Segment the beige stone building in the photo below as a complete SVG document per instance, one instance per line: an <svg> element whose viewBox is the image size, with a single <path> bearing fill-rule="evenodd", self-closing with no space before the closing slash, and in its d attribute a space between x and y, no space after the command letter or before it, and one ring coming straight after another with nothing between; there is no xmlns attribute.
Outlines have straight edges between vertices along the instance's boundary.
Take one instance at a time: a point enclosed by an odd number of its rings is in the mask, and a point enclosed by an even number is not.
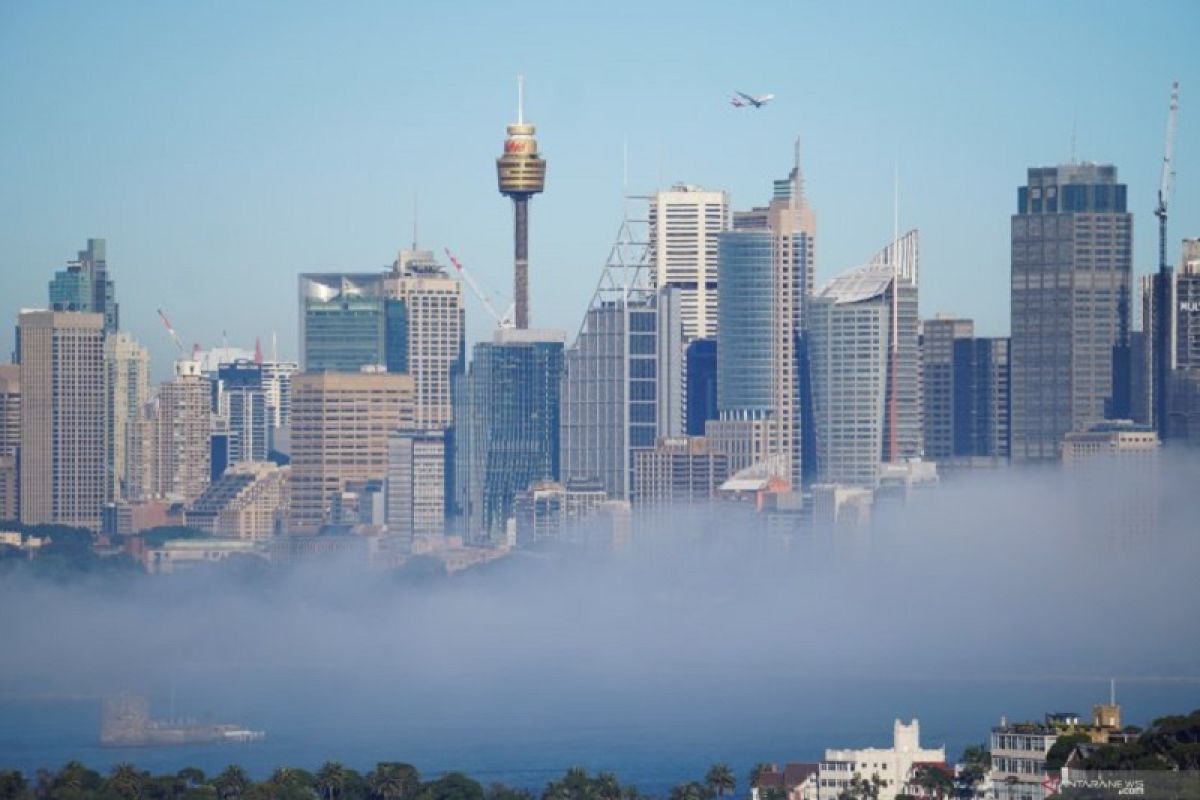
<svg viewBox="0 0 1200 800"><path fill-rule="evenodd" d="M704 437L661 438L654 449L638 451L635 455L635 502L640 505L688 505L708 502L729 476L728 458L725 453L709 447L708 442Z"/></svg>
<svg viewBox="0 0 1200 800"><path fill-rule="evenodd" d="M76 312L26 311L19 315L20 351L20 386L22 394L20 477L21 522L30 523L52 523L80 526L99 531L106 484L105 439L104 318L101 314Z"/></svg>
<svg viewBox="0 0 1200 800"><path fill-rule="evenodd" d="M415 409L414 379L411 375L371 371L356 373L305 373L294 376L292 384L292 467L288 529L290 533L313 534L326 522L334 499L350 481L381 481L387 477L389 435L394 430L412 427Z"/></svg>
<svg viewBox="0 0 1200 800"><path fill-rule="evenodd" d="M188 504L198 499L210 483L211 463L211 383L200 371L199 363L190 359L176 362L176 377L160 385L158 393L130 423L126 442L128 470L127 493L132 500L169 499Z"/></svg>
<svg viewBox="0 0 1200 800"><path fill-rule="evenodd" d="M287 485L290 469L267 462L243 462L232 466L200 496L185 513L186 524L204 531L217 538L266 541L276 532L286 507Z"/></svg>

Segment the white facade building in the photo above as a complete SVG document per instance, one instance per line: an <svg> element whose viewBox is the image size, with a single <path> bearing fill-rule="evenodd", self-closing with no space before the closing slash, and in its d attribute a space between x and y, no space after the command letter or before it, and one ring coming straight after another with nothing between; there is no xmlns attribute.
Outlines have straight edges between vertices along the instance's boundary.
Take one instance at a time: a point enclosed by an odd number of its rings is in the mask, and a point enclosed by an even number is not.
<svg viewBox="0 0 1200 800"><path fill-rule="evenodd" d="M898 719L894 723L892 748L826 749L824 760L819 764L818 785L805 794L805 800L816 797L819 790L822 797L836 797L848 788L854 776L869 782L877 775L881 782L877 800L892 800L902 791L908 780L914 765L922 763L945 764L945 748L921 748L919 741L919 722L915 719L907 725Z"/></svg>
<svg viewBox="0 0 1200 800"><path fill-rule="evenodd" d="M718 286L718 234L730 227L729 197L724 191L708 191L696 186L677 184L669 190L656 192L649 201L649 257L655 288L670 286L678 287L682 297L683 332L686 342L698 338L714 338L717 332Z"/></svg>

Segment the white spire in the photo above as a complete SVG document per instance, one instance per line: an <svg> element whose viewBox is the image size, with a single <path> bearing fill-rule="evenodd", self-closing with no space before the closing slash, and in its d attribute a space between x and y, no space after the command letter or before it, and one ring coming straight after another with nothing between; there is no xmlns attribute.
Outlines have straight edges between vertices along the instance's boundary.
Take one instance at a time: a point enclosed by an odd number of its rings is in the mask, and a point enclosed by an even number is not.
<svg viewBox="0 0 1200 800"><path fill-rule="evenodd" d="M518 118L517 120L518 124L523 124L523 93L524 79L523 74L518 74L517 78L518 82Z"/></svg>

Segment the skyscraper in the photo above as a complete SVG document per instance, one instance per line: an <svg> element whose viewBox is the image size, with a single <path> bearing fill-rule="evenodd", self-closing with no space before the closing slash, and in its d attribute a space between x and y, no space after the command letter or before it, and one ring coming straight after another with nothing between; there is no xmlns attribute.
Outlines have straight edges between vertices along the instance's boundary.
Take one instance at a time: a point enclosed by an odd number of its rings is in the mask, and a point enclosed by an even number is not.
<svg viewBox="0 0 1200 800"><path fill-rule="evenodd" d="M971 410L970 397L966 389L969 374L963 374L963 349L958 347L958 342L970 342L975 334L973 321L940 314L923 322L920 336L923 400L924 456L928 459L941 463L961 454L956 444L962 440L961 430L969 426Z"/></svg>
<svg viewBox="0 0 1200 800"><path fill-rule="evenodd" d="M228 465L249 461L266 461L271 448L272 428L272 410L269 403L266 372L262 363L244 358L218 366L216 384L218 397L215 410L224 426L230 433L228 456Z"/></svg>
<svg viewBox="0 0 1200 800"><path fill-rule="evenodd" d="M445 493L446 436L444 430L402 430L393 431L389 437L386 488L386 522L389 534L400 537L403 551L412 551L414 541L437 539L445 533L446 500Z"/></svg>
<svg viewBox="0 0 1200 800"><path fill-rule="evenodd" d="M465 313L461 281L447 274L429 251L405 250L400 252L391 273L384 277L384 292L389 302L403 303L405 321L406 371L414 380L416 406L414 424L419 429L447 428L453 421L451 386L452 375L463 370Z"/></svg>
<svg viewBox="0 0 1200 800"><path fill-rule="evenodd" d="M717 342L713 339L695 339L686 346L685 356L686 390L685 433L689 436L703 436L706 422L718 419L717 390Z"/></svg>
<svg viewBox="0 0 1200 800"><path fill-rule="evenodd" d="M50 523L80 526L99 530L106 489L104 334L105 317L101 314L82 312L26 311L19 316L20 365L22 401L20 480L21 521L29 524Z"/></svg>
<svg viewBox="0 0 1200 800"><path fill-rule="evenodd" d="M478 543L503 542L516 494L536 481L559 480L560 396L563 379L564 332L555 331L501 328L495 331L493 341L476 343L469 372L459 380L459 418L456 423L454 445L456 506L465 519L467 538Z"/></svg>
<svg viewBox="0 0 1200 800"><path fill-rule="evenodd" d="M1169 378L1167 434L1169 439L1182 441L1192 446L1200 446L1200 239L1184 239L1182 246L1181 264L1173 275L1172 300L1174 311L1173 354Z"/></svg>
<svg viewBox="0 0 1200 800"><path fill-rule="evenodd" d="M19 364L0 364L0 520L19 520L19 456L21 440L21 396Z"/></svg>
<svg viewBox="0 0 1200 800"><path fill-rule="evenodd" d="M1019 188L1017 213L1011 217L1011 294L1012 458L1018 461L1058 460L1063 436L1070 431L1082 431L1105 419L1105 403L1113 394L1113 353L1132 292L1132 215L1126 211L1126 186L1118 182L1115 166L1079 163L1029 169L1027 185Z"/></svg>
<svg viewBox="0 0 1200 800"><path fill-rule="evenodd" d="M210 465L211 397L211 382L200 373L198 362L187 359L175 362L175 378L160 384L153 421L152 458L153 490L155 496L189 503L198 499L210 483L211 475Z"/></svg>
<svg viewBox="0 0 1200 800"><path fill-rule="evenodd" d="M815 217L805 195L797 150L797 161L787 180L776 181L774 195L767 207L734 214L734 230L719 234L719 281L721 288L718 329L717 374L719 420L707 423L706 434L712 446L729 454L731 474L761 460L780 464L786 474L779 476L799 490L802 472L800 381L797 353L803 336L805 311L813 281Z"/></svg>
<svg viewBox="0 0 1200 800"><path fill-rule="evenodd" d="M881 462L896 463L922 455L918 326L918 235L914 229L890 244L866 265L843 273L821 288L810 303L809 342L818 481L874 489L878 485Z"/></svg>
<svg viewBox="0 0 1200 800"><path fill-rule="evenodd" d="M1009 457L1009 393L1008 338L974 338L972 321L940 315L924 322L921 338L924 441L924 456L942 466L969 466L976 463L994 463Z"/></svg>
<svg viewBox="0 0 1200 800"><path fill-rule="evenodd" d="M683 377L684 373L683 326L679 287L654 288L649 270L646 244L626 219L621 228L575 342L567 352L563 389L562 470L565 482L598 481L612 499L629 500L632 493L636 450L653 448L657 437L682 435L684 423Z"/></svg>
<svg viewBox="0 0 1200 800"><path fill-rule="evenodd" d="M149 352L127 333L118 332L109 334L105 342L106 420L106 463L107 479L106 502L115 502L126 498L126 485L129 465L127 456L128 426L149 398Z"/></svg>
<svg viewBox="0 0 1200 800"><path fill-rule="evenodd" d="M306 372L332 371L354 373L365 367L383 366L390 372L407 372L407 324L403 302L385 297L384 280L387 273L313 273L299 275L300 368Z"/></svg>
<svg viewBox="0 0 1200 800"><path fill-rule="evenodd" d="M119 326L119 316L113 281L108 276L106 258L106 241L102 239L87 239L87 249L78 252L78 259L68 262L65 269L57 272L49 285L49 298L51 309L58 311L75 311L99 313L103 315L105 333L115 332Z"/></svg>
<svg viewBox="0 0 1200 800"><path fill-rule="evenodd" d="M649 260L655 288L672 285L680 291L684 343L701 337L712 338L716 336L718 315L718 234L730 227L728 195L720 191L708 191L696 186L677 184L669 190L656 192L649 199Z"/></svg>
<svg viewBox="0 0 1200 800"><path fill-rule="evenodd" d="M411 427L414 411L413 379L406 375L375 371L352 373L305 373L294 376L292 383L292 460L289 533L312 534L328 521L335 499L352 482L384 481L388 467L388 437L394 430Z"/></svg>

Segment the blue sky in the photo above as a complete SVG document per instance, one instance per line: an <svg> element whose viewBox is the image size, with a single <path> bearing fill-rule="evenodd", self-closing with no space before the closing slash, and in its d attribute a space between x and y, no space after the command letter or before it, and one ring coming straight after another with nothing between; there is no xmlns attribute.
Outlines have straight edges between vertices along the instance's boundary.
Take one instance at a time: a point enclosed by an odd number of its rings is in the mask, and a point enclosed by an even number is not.
<svg viewBox="0 0 1200 800"><path fill-rule="evenodd" d="M1170 81L1183 83L1171 239L1200 235L1200 69L1200 3L1022 2L998 3L473 3L2 3L0 11L0 314L0 347L9 352L17 308L45 304L48 278L90 237L106 237L125 327L151 348L159 375L168 371L172 350L155 312L164 307L186 341L249 345L278 331L281 355L296 355L295 276L299 271L379 269L410 239L413 196L419 193L421 246L451 247L485 285L504 295L511 291L511 207L496 191L494 161L515 110L514 74L527 74L527 109L548 162L547 192L532 202L532 315L535 325L577 329L621 215L622 143L628 141L631 191L644 192L679 180L729 190L737 209L763 203L790 166L793 138L801 136L809 196L818 214L818 282L860 262L885 243L892 230L892 170L900 166L902 226L922 228L922 314L949 311L973 317L986 335L1008 331L1008 220L1026 167L1068 160L1074 128L1079 159L1117 163L1136 215L1135 259L1141 273L1155 261L1154 207ZM761 111L735 110L726 102L733 89L776 93L777 101ZM490 323L472 299L468 311L471 338L485 337Z"/></svg>

